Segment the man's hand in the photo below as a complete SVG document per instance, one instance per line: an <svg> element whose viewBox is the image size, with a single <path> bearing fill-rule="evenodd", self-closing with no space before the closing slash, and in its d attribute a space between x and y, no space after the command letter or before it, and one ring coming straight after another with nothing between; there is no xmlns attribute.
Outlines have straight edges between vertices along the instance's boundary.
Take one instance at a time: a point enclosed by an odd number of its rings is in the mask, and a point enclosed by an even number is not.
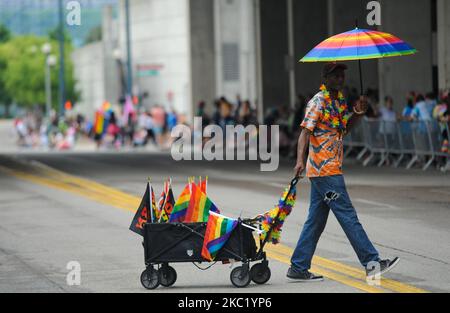
<svg viewBox="0 0 450 313"><path fill-rule="evenodd" d="M303 173L305 169L305 162L303 160L299 160L296 165L294 169L295 178L296 177L300 177Z"/></svg>
<svg viewBox="0 0 450 313"><path fill-rule="evenodd" d="M360 114L365 114L367 111L369 107L367 97L362 95L361 95L355 106L355 111L359 113Z"/></svg>

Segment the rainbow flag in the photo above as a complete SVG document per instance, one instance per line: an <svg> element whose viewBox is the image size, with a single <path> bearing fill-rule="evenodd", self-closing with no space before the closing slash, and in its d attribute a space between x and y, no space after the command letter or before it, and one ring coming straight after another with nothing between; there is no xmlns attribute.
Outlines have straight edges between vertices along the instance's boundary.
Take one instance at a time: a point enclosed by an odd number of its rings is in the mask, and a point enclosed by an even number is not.
<svg viewBox="0 0 450 313"><path fill-rule="evenodd" d="M203 191L201 187L192 182L191 187L192 192L187 210L186 216L184 221L187 223L206 222L208 221L208 217L210 212L220 213L219 209L215 205Z"/></svg>
<svg viewBox="0 0 450 313"><path fill-rule="evenodd" d="M205 178L205 180L201 180L203 179L200 176L200 181L199 186L203 193L207 194L207 185L208 177Z"/></svg>
<svg viewBox="0 0 450 313"><path fill-rule="evenodd" d="M185 219L191 196L191 182L189 182L184 189L176 202L170 215L169 220L170 223L175 222L183 222Z"/></svg>
<svg viewBox="0 0 450 313"><path fill-rule="evenodd" d="M104 131L104 113L101 111L97 111L95 114L94 128L95 134L101 135Z"/></svg>
<svg viewBox="0 0 450 313"><path fill-rule="evenodd" d="M210 211L202 249L202 257L209 261L213 261L222 247L223 247L229 238L232 232L238 224L238 221Z"/></svg>

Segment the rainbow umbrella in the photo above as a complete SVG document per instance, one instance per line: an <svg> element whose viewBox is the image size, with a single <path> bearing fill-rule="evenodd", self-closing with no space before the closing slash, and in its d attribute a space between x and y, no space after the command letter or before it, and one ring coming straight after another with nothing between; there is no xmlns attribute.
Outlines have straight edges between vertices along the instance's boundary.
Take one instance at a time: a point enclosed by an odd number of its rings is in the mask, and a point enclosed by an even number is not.
<svg viewBox="0 0 450 313"><path fill-rule="evenodd" d="M319 44L304 57L299 62L331 62L357 60L359 61L359 66L361 90L361 95L363 91L361 60L410 55L414 54L418 51L397 37L391 34L373 30L363 29L355 28L356 29L330 37Z"/></svg>

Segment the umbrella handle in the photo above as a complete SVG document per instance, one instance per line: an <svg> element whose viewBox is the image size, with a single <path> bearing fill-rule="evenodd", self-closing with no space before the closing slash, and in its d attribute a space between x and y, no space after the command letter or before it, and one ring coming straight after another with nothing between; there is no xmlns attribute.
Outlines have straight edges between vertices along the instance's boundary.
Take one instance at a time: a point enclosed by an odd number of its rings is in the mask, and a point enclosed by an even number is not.
<svg viewBox="0 0 450 313"><path fill-rule="evenodd" d="M363 83L363 78L362 65L361 60L358 60L359 73L360 85L360 95L364 95L365 93Z"/></svg>

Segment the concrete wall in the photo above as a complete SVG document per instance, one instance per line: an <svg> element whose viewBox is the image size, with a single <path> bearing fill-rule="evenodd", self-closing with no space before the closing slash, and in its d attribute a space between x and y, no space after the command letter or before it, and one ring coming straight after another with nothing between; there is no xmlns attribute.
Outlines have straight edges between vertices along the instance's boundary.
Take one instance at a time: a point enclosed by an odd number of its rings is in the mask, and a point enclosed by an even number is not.
<svg viewBox="0 0 450 313"><path fill-rule="evenodd" d="M437 42L438 48L438 58L439 84L439 89L441 90L450 89L450 2L447 0L438 0L437 5L438 38Z"/></svg>
<svg viewBox="0 0 450 313"><path fill-rule="evenodd" d="M382 24L380 28L394 34L407 42L418 50L417 54L412 56L388 58L380 60L379 76L380 86L380 96L389 95L393 96L395 105L398 110L405 105L405 97L408 91L414 90L423 93L432 91L432 42L431 19L431 1L427 0L401 0L391 1L386 0L381 1L382 13Z"/></svg>
<svg viewBox="0 0 450 313"><path fill-rule="evenodd" d="M257 96L256 67L256 41L254 0L214 0L214 26L216 66L216 87L217 95L224 96L233 101L236 99L236 95L240 95L242 99L248 99L254 102Z"/></svg>
<svg viewBox="0 0 450 313"><path fill-rule="evenodd" d="M113 10L111 6L107 6L103 8L102 21L102 41L84 46L75 50L72 56L74 64L74 72L77 82L76 88L81 92L81 99L75 109L79 112L85 114L88 118L92 118L95 110L101 106L104 101L108 101L113 104L117 104L121 94L121 90L118 65L113 55L114 50L117 46L117 23L113 19Z"/></svg>
<svg viewBox="0 0 450 313"><path fill-rule="evenodd" d="M262 0L260 4L261 42L262 70L262 91L264 102L264 113L269 108L279 105L289 105L289 80L286 62L286 57L288 53L287 22L286 10L287 6L286 0Z"/></svg>
<svg viewBox="0 0 450 313"><path fill-rule="evenodd" d="M192 116L192 108L190 56L189 0L131 0L130 4L132 55L134 86L134 92L148 92L149 96L144 105L160 104L167 107L172 106L179 112ZM119 3L119 13L120 45L122 49L122 54L126 59L125 20L124 0ZM162 66L160 70L156 76L139 77L136 70L138 65ZM173 101L169 103L169 93L173 94Z"/></svg>
<svg viewBox="0 0 450 313"><path fill-rule="evenodd" d="M114 53L118 46L118 24L117 20L113 19L113 6L106 6L103 8L102 21L102 40L103 46L104 68L103 67L104 75L104 88L105 100L113 104L117 104L123 92L120 77L120 66L115 58Z"/></svg>
<svg viewBox="0 0 450 313"><path fill-rule="evenodd" d="M96 109L101 107L102 103L105 101L105 90L104 63L103 46L102 42L96 42L77 49L72 53L72 59L74 63L74 75L77 82L76 89L80 91L81 95L81 99L75 107L76 111L86 115L87 118L93 118L93 115Z"/></svg>
<svg viewBox="0 0 450 313"><path fill-rule="evenodd" d="M241 69L240 90L240 94L243 99L251 100L252 104L256 102L257 96L256 69L257 65L256 46L256 25L255 20L257 12L255 10L255 4L254 0L239 0L240 6L239 14L240 18L240 31L237 32L240 34L240 49Z"/></svg>
<svg viewBox="0 0 450 313"><path fill-rule="evenodd" d="M319 63L299 63L298 61L304 56L313 48L323 40L328 37L327 18L326 14L327 10L327 0L317 0L313 2L294 1L294 23L295 45L295 57L296 93L305 95L317 93L322 81L321 76L321 72L323 64ZM323 16L323 19L318 19L317 16Z"/></svg>
<svg viewBox="0 0 450 313"><path fill-rule="evenodd" d="M209 0L190 0L190 15L191 39L190 43L191 55L191 71L192 93L193 105L196 106L201 101L206 101L207 105L207 111L211 112L213 108L213 103L216 96L216 68L215 51L214 28L214 14L213 1Z"/></svg>
<svg viewBox="0 0 450 313"><path fill-rule="evenodd" d="M358 0L317 0L313 2L299 1L293 1L294 21L293 25L294 31L294 57L295 79L295 93L304 95L313 94L317 92L322 81L321 74L323 63L299 63L298 61L319 43L330 36L353 29L358 18L360 28L367 28L366 19L367 12L366 7L366 2ZM281 104L289 104L289 90L288 71L286 65L286 56L288 52L288 31L286 5L286 0L263 0L261 4L261 25L263 69L263 93L265 108ZM363 70L364 88L378 89L378 61L374 60L362 61ZM347 86L360 89L358 62L346 62L349 67L347 74Z"/></svg>

